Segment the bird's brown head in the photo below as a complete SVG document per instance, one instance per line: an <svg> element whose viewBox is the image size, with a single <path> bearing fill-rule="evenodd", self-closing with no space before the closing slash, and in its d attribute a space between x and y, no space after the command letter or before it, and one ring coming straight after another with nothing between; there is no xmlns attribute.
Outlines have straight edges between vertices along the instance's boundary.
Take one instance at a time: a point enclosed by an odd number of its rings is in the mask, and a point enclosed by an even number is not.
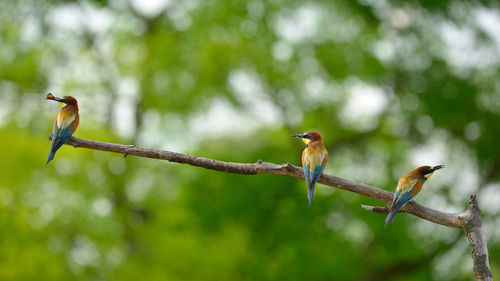
<svg viewBox="0 0 500 281"><path fill-rule="evenodd" d="M60 102L64 103L68 105L78 106L78 102L77 101L74 97L70 96L63 96L60 100Z"/></svg>
<svg viewBox="0 0 500 281"><path fill-rule="evenodd" d="M437 166L430 167L432 166L421 166L413 171L426 179L429 179L433 174L436 170L438 170L445 167L443 166L445 165L437 165Z"/></svg>
<svg viewBox="0 0 500 281"><path fill-rule="evenodd" d="M312 131L311 131L301 134L296 134L291 136L294 137L300 138L305 142L303 143L309 144L309 142L313 142L322 141L322 139L319 133Z"/></svg>
<svg viewBox="0 0 500 281"><path fill-rule="evenodd" d="M78 107L78 105L77 101L74 97L70 96L64 96L61 98L55 96L51 93L48 93L45 99L52 100L59 102L61 105L61 107L63 107L67 105L71 105L77 107Z"/></svg>

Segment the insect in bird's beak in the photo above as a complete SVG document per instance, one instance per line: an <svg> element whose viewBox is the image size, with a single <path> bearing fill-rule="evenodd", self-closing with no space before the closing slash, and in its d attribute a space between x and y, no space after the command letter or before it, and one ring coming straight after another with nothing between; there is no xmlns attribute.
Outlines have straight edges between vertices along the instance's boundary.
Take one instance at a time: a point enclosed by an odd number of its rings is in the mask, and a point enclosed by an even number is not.
<svg viewBox="0 0 500 281"><path fill-rule="evenodd" d="M55 97L52 93L48 93L46 97L47 100L53 100L57 102L59 102L59 103L61 107L65 107L67 104L67 100L63 99L65 98L61 98Z"/></svg>
<svg viewBox="0 0 500 281"><path fill-rule="evenodd" d="M64 103L64 100L60 98L56 97L51 93L48 93L46 97L47 100L52 100L56 101L60 103Z"/></svg>

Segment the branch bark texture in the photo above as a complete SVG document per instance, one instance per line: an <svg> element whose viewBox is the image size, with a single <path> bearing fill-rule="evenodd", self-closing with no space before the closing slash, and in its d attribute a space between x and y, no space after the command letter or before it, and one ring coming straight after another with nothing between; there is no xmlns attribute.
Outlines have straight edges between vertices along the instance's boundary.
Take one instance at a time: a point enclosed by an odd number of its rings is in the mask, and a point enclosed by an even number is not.
<svg viewBox="0 0 500 281"><path fill-rule="evenodd" d="M268 174L286 176L304 179L302 168L288 163L280 165L259 160L255 163L240 163L220 161L202 157L168 151L144 148L133 145L128 145L102 142L71 137L65 144L77 147L119 153L125 156L129 155L170 161L222 172L246 175ZM400 210L434 223L463 230L467 236L471 248L475 275L478 280L493 280L489 263L487 245L482 227L482 222L476 196L472 195L469 201L468 209L462 213L448 213L428 208L415 202L408 203ZM323 173L318 182L328 186L352 192L378 200L386 204L385 207L361 205L363 209L383 214L388 213L388 206L392 202L393 193L376 187Z"/></svg>

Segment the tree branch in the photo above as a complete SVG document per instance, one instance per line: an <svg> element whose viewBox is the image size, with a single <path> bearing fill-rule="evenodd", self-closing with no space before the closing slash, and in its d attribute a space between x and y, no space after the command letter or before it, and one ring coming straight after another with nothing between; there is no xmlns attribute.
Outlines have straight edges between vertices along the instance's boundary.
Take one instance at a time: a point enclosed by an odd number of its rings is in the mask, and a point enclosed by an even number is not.
<svg viewBox="0 0 500 281"><path fill-rule="evenodd" d="M482 228L482 220L480 215L480 211L476 195L473 195L470 197L468 210L472 213L472 219L468 221L463 229L465 232L469 241L469 245L471 249L473 261L473 268L475 276L478 280L492 281L493 280L489 262L488 253L487 242L485 238L484 232Z"/></svg>
<svg viewBox="0 0 500 281"><path fill-rule="evenodd" d="M466 212L458 215L463 223L460 227L465 233L469 241L474 267L473 269L477 280L491 281L493 280L489 262L487 244L482 227L482 221L476 195L471 195ZM362 205L362 208L366 210L381 214L388 214L388 207L370 206ZM406 205L412 205L416 204L415 202L411 202ZM429 210L434 212L434 210L429 209ZM414 214L420 217L420 215Z"/></svg>
<svg viewBox="0 0 500 281"><path fill-rule="evenodd" d="M70 146L120 153L125 156L130 155L163 160L185 164L223 172L247 175L267 174L287 176L304 179L303 169L289 163L280 165L259 160L255 163L238 163L221 161L185 154L168 151L143 148L133 145L126 145L102 142L72 137L65 143ZM464 230L469 240L473 258L475 275L478 280L492 280L487 247L482 228L482 223L476 197L474 194L470 199L468 209L462 213L447 213L428 208L415 202L408 203L400 210L435 223ZM318 182L325 185L363 195L380 201L388 205L392 202L393 193L386 190L323 173ZM379 213L387 213L387 207L368 206L362 205L363 209Z"/></svg>

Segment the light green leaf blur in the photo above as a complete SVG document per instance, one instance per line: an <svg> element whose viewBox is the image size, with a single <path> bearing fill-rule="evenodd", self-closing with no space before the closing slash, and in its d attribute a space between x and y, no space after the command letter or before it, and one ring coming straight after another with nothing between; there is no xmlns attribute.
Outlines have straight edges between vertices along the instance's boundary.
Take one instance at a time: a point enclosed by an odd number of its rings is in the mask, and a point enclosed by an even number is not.
<svg viewBox="0 0 500 281"><path fill-rule="evenodd" d="M426 183L417 201L429 207L446 212L464 212L470 194L478 193L494 277L500 274L500 51L500 14L497 3L450 1L339 1L123 0L82 0L76 1L0 0L0 257L0 280L445 280L474 280L470 251L464 233L402 213L384 230L384 216L361 210L360 204L382 205L375 200L320 185L309 209L305 182L294 178L267 175L249 176L227 174L174 163L63 146L48 167L44 167L50 145L48 140L59 105L44 99L48 91L57 96L72 95L79 100L81 122L76 137L182 152L225 161L240 162L264 161L299 165L303 143L289 135L314 130L320 132L331 156L325 172L394 191L398 178L420 165L446 165Z"/></svg>

